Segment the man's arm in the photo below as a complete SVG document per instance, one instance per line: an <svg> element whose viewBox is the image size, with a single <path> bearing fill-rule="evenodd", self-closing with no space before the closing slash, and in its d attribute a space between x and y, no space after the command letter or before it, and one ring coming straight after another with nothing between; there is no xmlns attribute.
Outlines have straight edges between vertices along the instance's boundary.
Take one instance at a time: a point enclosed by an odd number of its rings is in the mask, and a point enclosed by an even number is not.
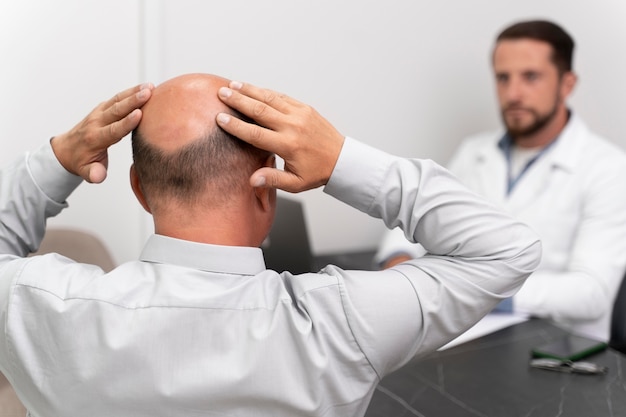
<svg viewBox="0 0 626 417"><path fill-rule="evenodd" d="M10 167L0 172L0 254L24 256L38 248L45 231L46 219L57 214L66 206L65 200L83 179L90 182L99 183L105 179L108 162L107 150L109 146L119 141L136 127L142 117L140 107L150 98L152 85L146 84L127 89L99 105L71 130L55 137L47 144L27 155Z"/></svg>
<svg viewBox="0 0 626 417"><path fill-rule="evenodd" d="M539 263L541 246L537 237L527 226L505 214L465 187L449 172L431 161L396 157L341 135L312 109L276 93L247 85L234 84L235 90L221 90L220 95L227 104L256 121L259 125L250 124L228 115L218 115L218 123L230 133L256 146L276 153L285 160L285 171L263 167L252 175L251 184L300 191L323 185L326 193L374 217L381 218L389 228L400 227L412 242L420 241L429 254L383 271L345 271L329 265L323 272L337 277L344 289L344 307L354 338L380 377L420 355L438 348L470 327L504 298L513 295Z"/></svg>
<svg viewBox="0 0 626 417"><path fill-rule="evenodd" d="M624 273L626 262L626 194L623 190L623 182L626 177L626 162L616 154L614 159L608 157L597 162L602 165L585 167L587 184L579 185L586 189L584 198L580 206L580 217L572 240L568 242L570 246L565 270L556 270L549 265L540 269L527 281L514 300L514 307L536 316L549 318L559 321L577 322L581 325L585 325L585 321L597 319L611 314L614 299ZM594 330L597 338L603 333L608 335L608 328ZM553 236L562 236L561 231L542 230L543 234L552 232ZM550 214L546 213L546 219L554 219Z"/></svg>
<svg viewBox="0 0 626 417"><path fill-rule="evenodd" d="M420 244L416 244L409 241L401 229L397 228L385 232L375 255L375 262L382 268L388 268L411 259L424 256L425 250ZM463 169L469 165L472 165L472 170L476 169L475 165L473 161L469 162L468 158L476 158L473 154L468 153L468 141L464 140L459 146L454 153L449 162L447 169L464 182L468 177L467 173ZM465 183L466 187L469 184Z"/></svg>
<svg viewBox="0 0 626 417"><path fill-rule="evenodd" d="M469 328L495 307L502 299L512 296L539 264L541 249L537 236L524 224L514 219L466 188L449 172L431 161L395 157L347 138L335 169L324 191L371 216L381 218L388 227L400 227L411 241L420 241L427 251L426 255L385 270L368 273L353 271L340 272L346 284L346 292L355 308L349 317L359 317L352 321L352 328L368 358L380 375L384 375L413 359L433 351Z"/></svg>

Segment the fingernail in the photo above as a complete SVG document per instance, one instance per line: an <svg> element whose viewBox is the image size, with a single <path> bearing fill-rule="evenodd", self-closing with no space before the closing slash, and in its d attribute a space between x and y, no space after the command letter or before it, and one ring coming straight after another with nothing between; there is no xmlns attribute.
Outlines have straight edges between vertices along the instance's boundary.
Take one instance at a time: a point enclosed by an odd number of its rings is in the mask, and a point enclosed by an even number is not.
<svg viewBox="0 0 626 417"><path fill-rule="evenodd" d="M220 113L217 115L217 119L218 123L222 124L226 124L230 121L231 117L228 115L224 113Z"/></svg>
<svg viewBox="0 0 626 417"><path fill-rule="evenodd" d="M141 89L136 95L137 98L139 99L143 99L147 97L149 89Z"/></svg>
<svg viewBox="0 0 626 417"><path fill-rule="evenodd" d="M151 88L152 84L150 83L144 83L140 85L140 90L148 89Z"/></svg>
<svg viewBox="0 0 626 417"><path fill-rule="evenodd" d="M221 98L228 98L232 96L232 90L226 87L221 87L218 92Z"/></svg>
<svg viewBox="0 0 626 417"><path fill-rule="evenodd" d="M231 81L229 85L230 87L231 88L237 90L241 89L243 85L244 84L238 81Z"/></svg>
<svg viewBox="0 0 626 417"><path fill-rule="evenodd" d="M254 179L253 184L254 187L261 187L265 186L266 182L266 178L263 176L259 176Z"/></svg>

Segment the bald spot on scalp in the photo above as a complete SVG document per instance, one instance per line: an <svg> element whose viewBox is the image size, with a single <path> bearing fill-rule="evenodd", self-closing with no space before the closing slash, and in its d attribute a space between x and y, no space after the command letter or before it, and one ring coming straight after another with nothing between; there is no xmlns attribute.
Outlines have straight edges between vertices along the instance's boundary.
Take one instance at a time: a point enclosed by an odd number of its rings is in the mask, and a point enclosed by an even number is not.
<svg viewBox="0 0 626 417"><path fill-rule="evenodd" d="M149 144L168 152L174 151L206 135L208 131L218 128L215 122L215 118L219 112L225 112L232 113L232 110L218 99L217 92L220 87L228 85L228 79L206 74L190 74L171 79L156 87L151 98L142 108L143 116L138 129Z"/></svg>

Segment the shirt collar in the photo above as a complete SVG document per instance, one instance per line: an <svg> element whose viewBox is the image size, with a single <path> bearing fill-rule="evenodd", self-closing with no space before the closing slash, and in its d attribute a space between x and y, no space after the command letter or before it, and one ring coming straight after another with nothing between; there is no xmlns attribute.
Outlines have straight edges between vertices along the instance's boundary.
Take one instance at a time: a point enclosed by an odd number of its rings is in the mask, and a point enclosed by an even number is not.
<svg viewBox="0 0 626 417"><path fill-rule="evenodd" d="M505 133L498 141L497 145L500 150L506 155L509 155L511 149L513 145L513 140L511 136L507 133Z"/></svg>
<svg viewBox="0 0 626 417"><path fill-rule="evenodd" d="M233 246L223 246L193 242L154 234L148 240L140 256L140 260L148 262L177 265L205 271L241 275L255 275L266 270L263 254L261 248Z"/></svg>
<svg viewBox="0 0 626 417"><path fill-rule="evenodd" d="M545 152L549 148L553 148L548 157L552 165L568 171L572 171L576 169L580 155L584 148L582 138L589 134L586 126L582 120L572 111L568 109L569 115L568 120L564 128L559 134L556 139L543 149ZM505 157L510 154L510 151L513 144L512 138L508 134L504 133L498 141L497 146Z"/></svg>

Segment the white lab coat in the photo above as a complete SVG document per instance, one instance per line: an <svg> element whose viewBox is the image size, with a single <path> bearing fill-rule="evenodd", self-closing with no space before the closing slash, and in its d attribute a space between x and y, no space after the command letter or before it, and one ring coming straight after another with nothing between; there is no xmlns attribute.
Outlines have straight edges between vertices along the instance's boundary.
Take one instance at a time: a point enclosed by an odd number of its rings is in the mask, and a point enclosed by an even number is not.
<svg viewBox="0 0 626 417"><path fill-rule="evenodd" d="M525 173L510 194L506 195L507 164L504 154L497 144L504 132L486 133L468 138L462 143L449 164L449 169L469 187L531 226L541 237L543 245L543 257L540 267L527 281L514 298L514 309L550 319L570 331L608 341L613 302L626 267L626 154L621 149L590 131L580 119L572 114L568 123L558 139ZM394 231L385 236L377 255L379 261L394 253L407 252L416 256L422 249L414 247L404 250L409 244L400 233Z"/></svg>

